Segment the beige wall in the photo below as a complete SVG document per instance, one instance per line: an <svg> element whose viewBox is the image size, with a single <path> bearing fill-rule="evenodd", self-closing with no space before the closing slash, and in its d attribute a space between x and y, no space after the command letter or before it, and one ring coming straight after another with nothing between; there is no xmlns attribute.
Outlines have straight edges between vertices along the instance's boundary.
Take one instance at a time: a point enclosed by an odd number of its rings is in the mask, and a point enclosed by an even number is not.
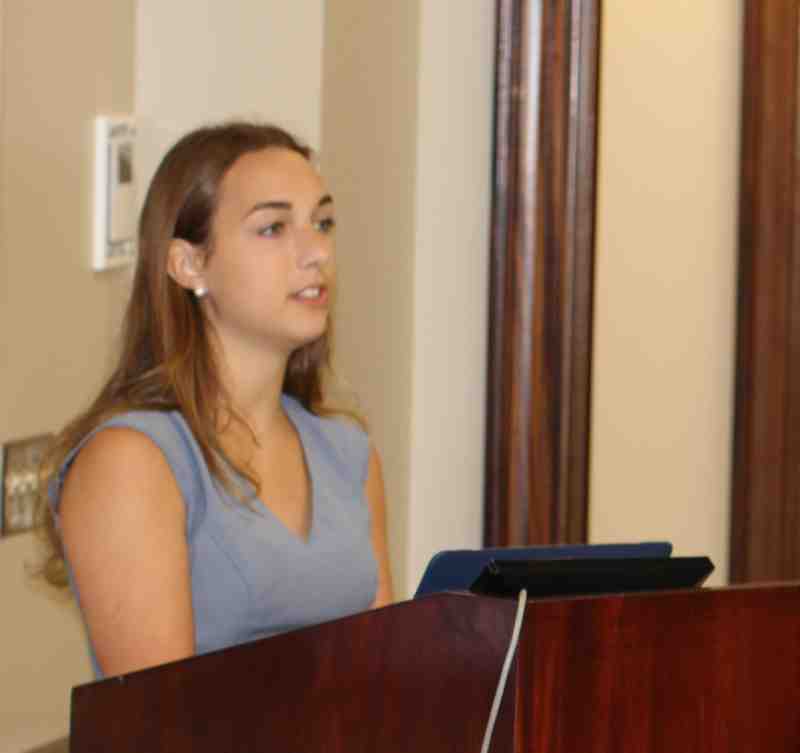
<svg viewBox="0 0 800 753"><path fill-rule="evenodd" d="M372 0L339 0L328 4L325 20L322 103L322 168L337 203L337 250L338 280L335 366L340 380L356 394L382 458L387 489L391 556L394 575L401 591L407 550L413 336L416 148L419 3L376 3Z"/></svg>
<svg viewBox="0 0 800 753"><path fill-rule="evenodd" d="M133 103L133 0L110 2L83 0L77 3L33 3L22 0L2 0L1 81L3 107L0 125L0 332L0 437L2 441L55 430L89 399L108 363L125 283L122 272L97 274L90 270L91 122L96 113L131 111ZM25 575L25 565L37 562L35 543L30 533L0 540L0 591L3 595L2 644L0 648L0 751L19 749L66 732L70 686L90 678L81 626L74 608L39 594ZM90 18L102 34L81 36L79 44L72 32L77 15Z"/></svg>
<svg viewBox="0 0 800 753"><path fill-rule="evenodd" d="M610 0L604 6L600 126L591 485L591 539L597 541L654 538L672 539L679 554L709 554L717 565L716 582L726 580L734 350L736 223L741 25L741 0L711 0L648 4Z"/></svg>
<svg viewBox="0 0 800 753"><path fill-rule="evenodd" d="M164 151L187 130L209 122L238 117L272 120L296 132L313 146L319 145L323 18L323 0L238 0L234 3L211 0L138 0L136 55L136 110L139 127L138 167L145 187Z"/></svg>
<svg viewBox="0 0 800 753"><path fill-rule="evenodd" d="M412 592L431 553L448 546L476 546L480 544L485 373L486 292L493 11L483 0L377 4L368 0L344 0L328 4L323 91L323 168L334 189L339 216L338 245L340 280L337 338L338 368L360 397L383 458L387 486L392 561L399 597Z"/></svg>
<svg viewBox="0 0 800 753"><path fill-rule="evenodd" d="M416 233L414 268L414 337L408 551L405 583L412 594L431 556L443 548L481 547L483 515L483 470L488 314L488 270L494 46L494 4L479 0L422 0L420 40L417 126Z"/></svg>

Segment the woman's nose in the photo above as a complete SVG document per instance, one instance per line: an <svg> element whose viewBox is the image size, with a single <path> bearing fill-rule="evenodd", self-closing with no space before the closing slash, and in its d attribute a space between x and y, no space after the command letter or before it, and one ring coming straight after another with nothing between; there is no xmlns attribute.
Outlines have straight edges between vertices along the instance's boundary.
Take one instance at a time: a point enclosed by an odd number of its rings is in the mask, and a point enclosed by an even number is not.
<svg viewBox="0 0 800 753"><path fill-rule="evenodd" d="M332 250L332 242L330 237L318 231L315 228L311 227L302 229L299 234L298 243L298 263L301 268L305 268L313 266L322 266L329 260Z"/></svg>

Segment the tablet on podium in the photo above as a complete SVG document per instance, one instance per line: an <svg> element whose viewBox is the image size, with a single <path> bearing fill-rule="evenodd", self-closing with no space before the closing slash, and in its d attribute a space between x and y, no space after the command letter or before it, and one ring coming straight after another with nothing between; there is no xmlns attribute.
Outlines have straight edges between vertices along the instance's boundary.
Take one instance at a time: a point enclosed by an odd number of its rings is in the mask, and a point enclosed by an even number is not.
<svg viewBox="0 0 800 753"><path fill-rule="evenodd" d="M415 598L443 591L467 591L492 560L518 561L582 559L670 558L673 546L668 542L637 542L639 543L504 547L487 548L475 550L450 550L442 551L433 556L425 571L415 594Z"/></svg>

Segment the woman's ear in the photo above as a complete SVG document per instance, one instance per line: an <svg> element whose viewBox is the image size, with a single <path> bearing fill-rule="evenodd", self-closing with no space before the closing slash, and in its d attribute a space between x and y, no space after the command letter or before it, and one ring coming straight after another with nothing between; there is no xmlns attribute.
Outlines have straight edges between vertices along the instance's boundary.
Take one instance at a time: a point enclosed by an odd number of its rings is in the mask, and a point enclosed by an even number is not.
<svg viewBox="0 0 800 753"><path fill-rule="evenodd" d="M169 275L177 284L186 289L195 291L206 288L204 278L202 273L204 265L204 251L193 244L181 239L173 239L169 247L167 271Z"/></svg>

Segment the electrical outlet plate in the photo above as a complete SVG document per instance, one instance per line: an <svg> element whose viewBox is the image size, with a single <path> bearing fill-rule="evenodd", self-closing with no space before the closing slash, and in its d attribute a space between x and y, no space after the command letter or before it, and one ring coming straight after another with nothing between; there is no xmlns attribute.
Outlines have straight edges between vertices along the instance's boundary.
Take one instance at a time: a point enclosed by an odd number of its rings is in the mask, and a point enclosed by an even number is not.
<svg viewBox="0 0 800 753"><path fill-rule="evenodd" d="M35 516L39 495L39 467L45 451L52 439L51 433L23 439L11 441L3 445L0 461L0 478L3 482L0 486L0 535L5 536L30 530L35 525Z"/></svg>

